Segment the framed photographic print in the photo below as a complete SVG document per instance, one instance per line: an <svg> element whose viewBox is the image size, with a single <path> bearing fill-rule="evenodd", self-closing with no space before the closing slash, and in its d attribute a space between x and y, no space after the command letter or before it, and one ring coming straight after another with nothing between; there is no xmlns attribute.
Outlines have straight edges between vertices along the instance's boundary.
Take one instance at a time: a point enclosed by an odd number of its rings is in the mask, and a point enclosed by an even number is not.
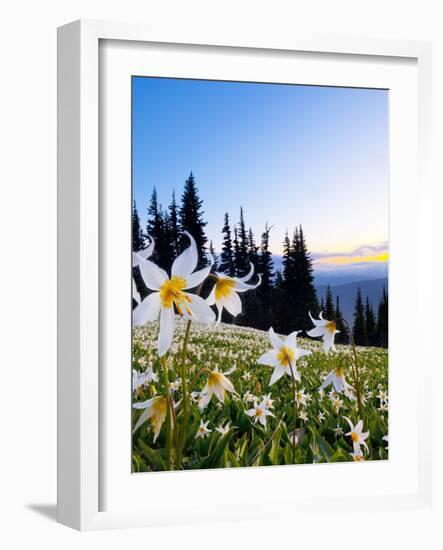
<svg viewBox="0 0 443 550"><path fill-rule="evenodd" d="M425 433L430 408L414 370L419 351L408 344L411 319L421 314L429 286L420 268L430 248L416 245L427 226L427 141L429 137L429 45L420 43L298 37L286 42L233 40L189 43L187 37L160 35L138 26L86 21L59 28L59 508L59 521L80 529L88 529L282 516L281 508L321 510L324 503L366 507L426 506L430 495L429 446Z"/></svg>

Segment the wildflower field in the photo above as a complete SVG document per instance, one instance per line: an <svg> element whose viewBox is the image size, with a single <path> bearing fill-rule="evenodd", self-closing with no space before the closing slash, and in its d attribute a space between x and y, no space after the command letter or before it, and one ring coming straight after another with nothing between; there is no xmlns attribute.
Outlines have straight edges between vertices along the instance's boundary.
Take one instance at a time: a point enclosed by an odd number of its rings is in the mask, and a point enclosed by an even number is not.
<svg viewBox="0 0 443 550"><path fill-rule="evenodd" d="M181 319L176 322L174 336L167 355L159 359L158 350L159 323L155 321L133 328L133 472L160 471L170 469L199 469L388 459L388 351L382 348L358 347L336 345L333 351L325 353L323 343L297 334L296 349L307 351L296 360L296 375L292 377L288 368L276 377L277 368L258 362L269 354L271 335L275 344L285 343L285 339L267 332L222 323L215 325L200 324ZM355 389L356 359L358 369L360 400ZM170 395L171 408L167 407L164 395ZM285 351L293 358L289 342Z"/></svg>

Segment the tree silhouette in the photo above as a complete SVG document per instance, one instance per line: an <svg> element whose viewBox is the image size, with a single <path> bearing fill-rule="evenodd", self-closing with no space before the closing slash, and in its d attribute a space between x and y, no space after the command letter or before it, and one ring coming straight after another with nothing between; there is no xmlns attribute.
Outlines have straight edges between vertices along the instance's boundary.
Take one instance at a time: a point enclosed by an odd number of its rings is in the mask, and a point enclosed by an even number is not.
<svg viewBox="0 0 443 550"><path fill-rule="evenodd" d="M377 341L376 328L375 318L373 310L371 305L370 305L368 297L366 297L365 312L365 329L367 341L368 345L376 345Z"/></svg>
<svg viewBox="0 0 443 550"><path fill-rule="evenodd" d="M141 226L140 220L136 206L136 202L133 200L132 219L132 247L133 251L137 251L144 248L145 244L143 233Z"/></svg>
<svg viewBox="0 0 443 550"><path fill-rule="evenodd" d="M171 203L168 208L169 212L169 227L170 241L172 249L174 256L178 255L180 251L180 234L179 215L179 211L178 206L176 201L176 197L175 190L173 190Z"/></svg>
<svg viewBox="0 0 443 550"><path fill-rule="evenodd" d="M205 227L208 223L203 220L203 213L202 206L203 202L199 197L194 175L191 171L189 176L185 182L179 212L180 231L187 231L192 235L196 242L199 257L198 268L207 265L207 260L205 256L207 239L205 232ZM181 251L189 245L189 241L185 235L181 235L180 245Z"/></svg>
<svg viewBox="0 0 443 550"><path fill-rule="evenodd" d="M377 324L377 342L379 346L387 348L388 346L388 297L385 286L383 287L383 291L382 295L378 309Z"/></svg>
<svg viewBox="0 0 443 550"><path fill-rule="evenodd" d="M356 345L366 345L367 341L366 333L365 318L365 314L362 296L360 287L357 287L357 291L355 301L354 315L353 334L354 341Z"/></svg>
<svg viewBox="0 0 443 550"><path fill-rule="evenodd" d="M327 285L326 292L325 304L323 314L325 319L331 320L335 319L336 315L334 308L333 298L331 289L330 285Z"/></svg>
<svg viewBox="0 0 443 550"><path fill-rule="evenodd" d="M233 249L233 245L231 235L231 231L229 221L229 217L228 213L225 213L224 218L224 224L222 229L223 237L222 250L220 255L220 259L219 270L224 273L226 273L231 277L235 275L234 256Z"/></svg>

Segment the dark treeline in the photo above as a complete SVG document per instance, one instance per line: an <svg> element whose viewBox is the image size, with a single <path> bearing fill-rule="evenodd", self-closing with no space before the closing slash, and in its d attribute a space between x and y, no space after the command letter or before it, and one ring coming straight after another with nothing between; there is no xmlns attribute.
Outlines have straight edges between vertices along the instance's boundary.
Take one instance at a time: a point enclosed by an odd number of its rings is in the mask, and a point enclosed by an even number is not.
<svg viewBox="0 0 443 550"><path fill-rule="evenodd" d="M199 268L207 264L207 252L211 253L215 261L213 270L225 273L233 277L244 277L249 271L251 262L254 267L254 275L248 283L256 283L260 274L262 280L260 286L255 290L240 294L243 305L243 313L234 319L224 310L222 321L267 330L271 325L279 333L287 334L294 330L307 330L313 327L307 312L317 317L320 311L314 284L312 263L302 226L297 226L292 234L286 233L283 242L283 259L282 270L275 270L269 245L272 226L266 223L260 235L256 236L246 222L246 214L242 205L239 210L237 222L233 221L227 212L221 222L222 245L219 255L215 253L212 241L208 241L205 230L203 203L200 197L192 171L184 183L184 189L178 204L175 192L172 193L170 205L165 209L159 203L156 188L152 191L147 210L147 226L143 231L135 202L133 206L132 224L133 228L133 250L138 250L149 244L148 234L155 240L155 250L151 260L169 272L173 259L190 243L182 231L189 231L196 241L199 254ZM327 309L323 308L325 319L337 319L338 328L341 332L337 341L347 343L346 330L342 325L339 301L335 305L328 303L332 296L326 300ZM136 267L133 274L142 298L148 293ZM204 287L201 295L207 294Z"/></svg>
<svg viewBox="0 0 443 550"><path fill-rule="evenodd" d="M368 296L364 301L360 288L357 288L354 309L354 321L352 331L354 340L357 345L370 346L388 347L388 297L385 286L378 307L377 314L375 314L372 306L369 302Z"/></svg>

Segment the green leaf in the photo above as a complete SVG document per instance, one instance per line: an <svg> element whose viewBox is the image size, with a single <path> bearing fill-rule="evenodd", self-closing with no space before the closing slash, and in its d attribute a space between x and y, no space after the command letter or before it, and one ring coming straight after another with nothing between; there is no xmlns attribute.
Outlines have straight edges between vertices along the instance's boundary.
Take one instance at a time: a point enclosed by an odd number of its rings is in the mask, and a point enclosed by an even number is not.
<svg viewBox="0 0 443 550"><path fill-rule="evenodd" d="M272 441L271 448L268 455L271 463L273 465L278 465L279 463L280 440L281 438L282 432L282 428L279 428L275 434Z"/></svg>
<svg viewBox="0 0 443 550"><path fill-rule="evenodd" d="M158 451L153 449L148 446L140 439L137 442L139 448L141 452L150 463L156 467L156 469L164 471L166 468L166 464Z"/></svg>
<svg viewBox="0 0 443 550"><path fill-rule="evenodd" d="M315 462L319 462L323 460L329 462L330 458L333 456L334 452L333 448L330 445L315 429L311 428L311 433L310 448L312 452Z"/></svg>

